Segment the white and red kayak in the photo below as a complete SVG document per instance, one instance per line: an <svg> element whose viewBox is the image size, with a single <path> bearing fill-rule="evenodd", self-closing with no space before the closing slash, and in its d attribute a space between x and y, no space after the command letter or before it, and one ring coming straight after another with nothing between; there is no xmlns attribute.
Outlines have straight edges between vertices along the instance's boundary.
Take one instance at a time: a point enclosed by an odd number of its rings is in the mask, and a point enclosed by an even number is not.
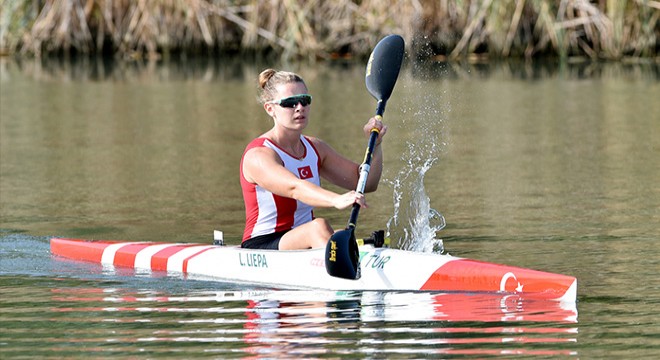
<svg viewBox="0 0 660 360"><path fill-rule="evenodd" d="M94 241L60 238L51 238L50 243L52 254L66 258L99 263L107 266L122 267L154 271L175 272L228 282L280 288L296 288L338 290L360 290L421 291L511 293L537 298L576 302L577 284L575 277L467 259L447 255L415 252L368 245L360 246L360 257L361 279L349 280L333 277L327 274L324 261L325 249L282 251L245 249L235 246L228 246L180 243Z"/></svg>

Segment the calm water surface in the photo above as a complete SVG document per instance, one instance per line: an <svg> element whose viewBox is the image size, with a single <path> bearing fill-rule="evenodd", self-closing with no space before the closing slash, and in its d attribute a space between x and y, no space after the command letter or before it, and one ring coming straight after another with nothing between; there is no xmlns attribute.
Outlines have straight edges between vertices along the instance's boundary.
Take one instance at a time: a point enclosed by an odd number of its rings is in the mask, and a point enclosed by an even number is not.
<svg viewBox="0 0 660 360"><path fill-rule="evenodd" d="M232 61L191 61L168 66L93 62L0 62L0 358L130 357L213 358L244 357L466 358L479 357L659 358L660 354L660 282L656 279L660 263L660 77L657 65L585 64L531 66L522 64L463 66L406 64L384 117L390 128L384 147L386 168L381 189L368 197L370 207L361 213L358 228L363 235L384 227L405 246L440 244L453 255L572 275L578 277L578 304L573 307L491 294L290 291L245 287L163 273L144 273L52 258L47 240L52 236L123 240L210 242L213 229L223 229L230 244L238 243L243 221L243 208L237 176L239 159L245 144L271 126L256 100L255 79L263 66ZM302 74L315 98L308 134L320 136L344 154L360 161L367 141L360 132L376 105L363 86L364 64L299 64L288 67ZM345 226L348 212L320 210L338 228ZM432 228L438 219L427 219L431 207L445 216L447 227L436 234Z"/></svg>

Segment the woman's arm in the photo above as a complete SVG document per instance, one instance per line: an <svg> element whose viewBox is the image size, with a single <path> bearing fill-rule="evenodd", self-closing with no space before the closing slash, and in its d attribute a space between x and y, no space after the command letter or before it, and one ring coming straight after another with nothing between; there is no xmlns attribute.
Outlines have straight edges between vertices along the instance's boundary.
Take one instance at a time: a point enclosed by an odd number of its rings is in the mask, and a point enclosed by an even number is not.
<svg viewBox="0 0 660 360"><path fill-rule="evenodd" d="M353 191L343 194L337 194L333 192L322 188L308 181L300 179L284 167L278 155L271 149L260 147L249 150L245 155L243 161L243 173L247 181L254 183L277 195L298 200L314 207L334 207L338 209L344 209L350 207L353 203L357 202L362 206L366 206L364 196Z"/></svg>

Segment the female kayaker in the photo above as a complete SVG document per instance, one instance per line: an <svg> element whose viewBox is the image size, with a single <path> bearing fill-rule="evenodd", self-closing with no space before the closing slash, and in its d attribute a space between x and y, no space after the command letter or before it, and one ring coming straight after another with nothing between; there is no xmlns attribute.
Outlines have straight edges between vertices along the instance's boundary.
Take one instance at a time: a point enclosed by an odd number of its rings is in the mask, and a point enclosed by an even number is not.
<svg viewBox="0 0 660 360"><path fill-rule="evenodd" d="M367 206L365 197L355 191L359 176L359 164L342 156L319 138L302 135L309 121L312 98L302 78L295 73L266 69L259 76L259 99L264 109L274 122L273 128L250 142L245 149L240 166L240 178L246 210L246 223L242 244L246 248L273 249L302 249L324 247L333 233L333 229L326 219L313 217L313 207L345 209L357 202L362 208ZM388 128L379 120L371 117L363 128L367 138L373 128L380 130L373 156L365 192L376 191L382 171L382 150L380 144ZM320 187L320 178L349 191L341 194Z"/></svg>

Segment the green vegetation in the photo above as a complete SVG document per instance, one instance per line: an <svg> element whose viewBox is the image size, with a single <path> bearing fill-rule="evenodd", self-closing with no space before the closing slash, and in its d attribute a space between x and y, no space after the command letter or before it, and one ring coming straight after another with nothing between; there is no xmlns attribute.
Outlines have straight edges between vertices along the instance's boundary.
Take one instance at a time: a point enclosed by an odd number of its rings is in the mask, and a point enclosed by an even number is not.
<svg viewBox="0 0 660 360"><path fill-rule="evenodd" d="M392 0L46 0L1 0L0 27L0 51L5 54L11 53L36 56L52 53L114 54L120 57L145 57L156 58L176 53L189 54L215 52L246 52L278 54L284 57L329 58L340 56L365 56L383 35L391 33L401 34L406 39L410 52L418 57L499 57L578 56L596 59L620 59L624 57L657 57L660 46L660 1L654 0Z"/></svg>

